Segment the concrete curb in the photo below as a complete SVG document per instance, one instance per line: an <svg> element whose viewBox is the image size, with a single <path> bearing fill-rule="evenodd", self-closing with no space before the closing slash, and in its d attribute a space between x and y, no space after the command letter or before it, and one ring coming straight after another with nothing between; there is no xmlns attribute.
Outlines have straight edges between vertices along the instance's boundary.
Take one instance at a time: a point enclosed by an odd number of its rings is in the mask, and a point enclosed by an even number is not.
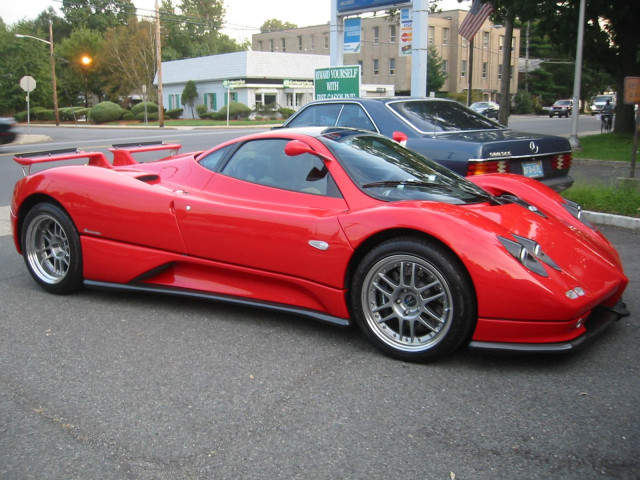
<svg viewBox="0 0 640 480"><path fill-rule="evenodd" d="M640 229L640 218L628 217L619 215L588 211L583 211L584 218L594 224L599 225L614 226L629 229Z"/></svg>

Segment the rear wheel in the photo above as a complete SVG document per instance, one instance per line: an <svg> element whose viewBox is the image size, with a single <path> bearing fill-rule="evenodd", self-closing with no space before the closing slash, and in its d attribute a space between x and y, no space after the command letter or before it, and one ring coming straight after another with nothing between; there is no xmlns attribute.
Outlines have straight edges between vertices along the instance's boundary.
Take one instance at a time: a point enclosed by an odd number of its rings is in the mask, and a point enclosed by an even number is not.
<svg viewBox="0 0 640 480"><path fill-rule="evenodd" d="M451 353L470 339L476 324L476 306L475 291L467 272L457 258L445 248L437 244L414 238L401 238L385 242L374 249L362 260L355 273L351 291L351 301L355 321L375 346L391 356L407 361L428 361Z"/></svg>
<svg viewBox="0 0 640 480"><path fill-rule="evenodd" d="M68 215L59 207L50 203L41 203L32 208L25 218L22 229L21 242L24 260L32 276L40 286L51 293L64 294L80 289L82 285L82 258L79 237L74 225Z"/></svg>

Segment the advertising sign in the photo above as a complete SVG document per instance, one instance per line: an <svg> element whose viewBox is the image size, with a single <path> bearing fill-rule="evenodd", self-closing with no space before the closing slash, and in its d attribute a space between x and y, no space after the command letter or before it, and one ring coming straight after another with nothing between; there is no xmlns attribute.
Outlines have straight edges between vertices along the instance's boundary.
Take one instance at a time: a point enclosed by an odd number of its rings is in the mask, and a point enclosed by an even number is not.
<svg viewBox="0 0 640 480"><path fill-rule="evenodd" d="M380 10L390 8L394 6L410 4L412 0L338 0L337 5L337 9L338 13L343 14L347 12L372 11L377 9Z"/></svg>
<svg viewBox="0 0 640 480"><path fill-rule="evenodd" d="M640 77L624 77L624 104L640 104Z"/></svg>
<svg viewBox="0 0 640 480"><path fill-rule="evenodd" d="M401 10L400 17L400 39L399 44L400 50L399 54L402 56L410 56L412 49L412 9L406 8Z"/></svg>
<svg viewBox="0 0 640 480"><path fill-rule="evenodd" d="M333 67L315 70L315 100L333 99L352 98L360 96L360 65L353 66Z"/></svg>
<svg viewBox="0 0 640 480"><path fill-rule="evenodd" d="M347 18L344 23L344 43L343 51L345 54L356 53L360 52L361 40L361 18Z"/></svg>

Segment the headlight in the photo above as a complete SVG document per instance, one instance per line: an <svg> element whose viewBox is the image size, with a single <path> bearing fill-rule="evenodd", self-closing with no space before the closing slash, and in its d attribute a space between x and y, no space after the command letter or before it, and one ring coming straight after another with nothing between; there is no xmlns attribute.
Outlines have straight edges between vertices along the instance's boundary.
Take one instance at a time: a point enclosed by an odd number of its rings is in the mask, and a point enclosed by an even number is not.
<svg viewBox="0 0 640 480"><path fill-rule="evenodd" d="M557 271L561 271L560 267L545 253L542 250L539 244L533 240L516 235L512 235L515 241L504 237L498 236L499 240L504 247L512 256L518 260L528 269L544 277L548 276L547 272L543 264L545 264Z"/></svg>

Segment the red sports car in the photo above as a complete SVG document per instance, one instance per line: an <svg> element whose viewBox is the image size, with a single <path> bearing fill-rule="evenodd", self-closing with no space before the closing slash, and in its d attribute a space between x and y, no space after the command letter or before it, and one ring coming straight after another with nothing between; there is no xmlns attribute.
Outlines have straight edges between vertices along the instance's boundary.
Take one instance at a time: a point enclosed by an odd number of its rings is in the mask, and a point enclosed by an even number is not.
<svg viewBox="0 0 640 480"><path fill-rule="evenodd" d="M177 144L114 145L112 161L101 152L61 151L15 157L26 175L16 185L10 210L15 243L35 281L51 293L66 294L82 287L133 290L190 296L278 310L345 326L355 321L374 344L386 353L403 360L426 361L448 354L462 346L502 351L559 352L582 346L614 320L629 313L620 299L628 282L616 250L594 227L580 219L580 209L536 180L508 174L493 174L466 179L383 136L353 129L314 127L305 129L283 129L239 138L203 152L174 155L148 163L137 162L138 153L180 148ZM70 164L30 172L51 162L77 160L86 159L86 165Z"/></svg>

